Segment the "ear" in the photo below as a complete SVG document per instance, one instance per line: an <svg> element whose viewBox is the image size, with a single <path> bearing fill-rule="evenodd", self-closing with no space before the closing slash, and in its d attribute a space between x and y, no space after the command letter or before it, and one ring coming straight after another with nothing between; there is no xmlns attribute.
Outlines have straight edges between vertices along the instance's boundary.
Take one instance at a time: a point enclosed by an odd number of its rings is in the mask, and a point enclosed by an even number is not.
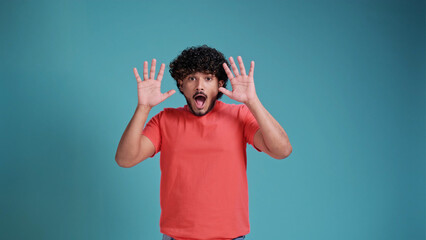
<svg viewBox="0 0 426 240"><path fill-rule="evenodd" d="M223 87L224 83L224 80L219 80L219 87Z"/></svg>
<svg viewBox="0 0 426 240"><path fill-rule="evenodd" d="M183 81L182 80L178 80L179 88L182 92L182 87Z"/></svg>

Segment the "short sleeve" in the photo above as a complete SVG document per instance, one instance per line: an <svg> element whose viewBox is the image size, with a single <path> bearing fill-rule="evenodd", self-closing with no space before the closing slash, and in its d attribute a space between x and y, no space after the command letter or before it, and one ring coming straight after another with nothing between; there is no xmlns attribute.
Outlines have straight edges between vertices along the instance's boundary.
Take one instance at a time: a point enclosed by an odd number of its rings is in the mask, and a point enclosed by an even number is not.
<svg viewBox="0 0 426 240"><path fill-rule="evenodd" d="M155 151L151 158L160 151L161 151L161 144L162 140L161 133L161 128L160 121L162 116L164 112L162 110L161 112L152 117L146 125L142 132L142 134L149 138L153 144L155 148Z"/></svg>
<svg viewBox="0 0 426 240"><path fill-rule="evenodd" d="M261 150L255 147L254 142L254 136L256 132L260 129L260 127L257 122L257 121L251 112L246 105L242 105L241 112L243 117L244 129L244 135L245 141L253 146L257 151L261 152Z"/></svg>

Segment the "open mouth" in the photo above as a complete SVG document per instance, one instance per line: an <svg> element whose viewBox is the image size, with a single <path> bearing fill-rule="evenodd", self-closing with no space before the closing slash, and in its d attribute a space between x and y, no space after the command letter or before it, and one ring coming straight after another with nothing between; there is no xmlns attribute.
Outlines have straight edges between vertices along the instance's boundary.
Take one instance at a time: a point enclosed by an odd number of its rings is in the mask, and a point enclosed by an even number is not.
<svg viewBox="0 0 426 240"><path fill-rule="evenodd" d="M206 100L207 97L205 95L201 94L197 94L194 98L195 99L195 103L197 108L200 109L204 108L204 107Z"/></svg>

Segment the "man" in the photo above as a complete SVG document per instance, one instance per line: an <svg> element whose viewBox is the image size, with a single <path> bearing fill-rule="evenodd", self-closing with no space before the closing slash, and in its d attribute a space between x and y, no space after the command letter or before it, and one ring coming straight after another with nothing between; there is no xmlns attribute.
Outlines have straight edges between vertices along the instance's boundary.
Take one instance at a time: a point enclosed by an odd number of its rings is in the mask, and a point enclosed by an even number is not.
<svg viewBox="0 0 426 240"><path fill-rule="evenodd" d="M244 239L250 231L248 208L248 191L246 171L246 147L248 143L254 146L256 150L264 152L276 159L284 159L290 155L292 148L285 131L263 106L257 96L253 79L254 69L253 60L247 76L242 59L238 57L239 71L233 57L229 58L233 73L222 53L205 45L186 49L170 63L170 73L176 81L178 89L186 97L187 105L179 108L166 108L156 115L143 127L151 109L175 93L173 89L165 93L161 93L160 87L166 65L162 63L156 80L155 76L156 60L152 60L150 71L148 75L148 61L144 62L143 81L134 67L134 72L138 86L138 106L120 141L115 158L120 167L131 167L161 151L160 162L161 173L160 200L161 210L160 229L163 234L163 239L190 240L198 239L219 240ZM243 104L227 104L218 100L223 94ZM229 77L233 91L226 90L226 84Z"/></svg>

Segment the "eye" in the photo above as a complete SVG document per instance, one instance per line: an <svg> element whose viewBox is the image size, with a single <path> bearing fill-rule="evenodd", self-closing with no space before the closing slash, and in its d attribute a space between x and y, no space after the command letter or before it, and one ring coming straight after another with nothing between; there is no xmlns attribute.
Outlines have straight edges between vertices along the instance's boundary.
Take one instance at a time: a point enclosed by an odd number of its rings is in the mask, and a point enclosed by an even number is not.
<svg viewBox="0 0 426 240"><path fill-rule="evenodd" d="M195 80L195 77L189 77L189 79L190 81Z"/></svg>
<svg viewBox="0 0 426 240"><path fill-rule="evenodd" d="M205 79L209 81L213 79L209 77L207 77L207 78Z"/></svg>

